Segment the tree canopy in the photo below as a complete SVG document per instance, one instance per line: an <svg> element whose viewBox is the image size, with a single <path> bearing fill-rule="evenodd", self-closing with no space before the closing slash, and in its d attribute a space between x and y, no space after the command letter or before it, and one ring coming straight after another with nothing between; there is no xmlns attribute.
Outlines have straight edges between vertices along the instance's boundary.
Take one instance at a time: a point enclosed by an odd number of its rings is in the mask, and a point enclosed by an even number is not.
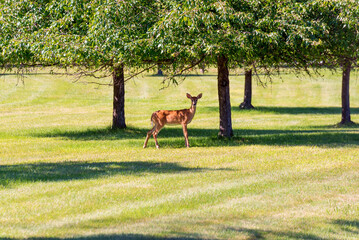
<svg viewBox="0 0 359 240"><path fill-rule="evenodd" d="M359 2L350 0L336 1L329 1L331 0L321 1L317 0L312 2L307 6L306 11L302 15L302 19L318 26L321 31L317 31L315 35L318 43L315 49L310 48L311 52L308 52L309 59L313 60L308 62L322 66L322 65L333 68L340 68L342 72L342 117L341 124L351 124L349 90L350 74L352 67L357 66L359 54Z"/></svg>
<svg viewBox="0 0 359 240"><path fill-rule="evenodd" d="M0 2L1 11L0 16L0 66L5 68L40 65L46 66L51 65L74 68L80 76L84 74L105 76L112 75L114 91L114 127L125 127L124 114L124 67L135 69L142 69L159 64L174 76L181 75L203 61L218 66L218 92L220 115L220 135L230 137L233 133L231 122L231 105L229 95L229 68L236 66L244 67L250 70L255 66L273 69L284 64L298 68L306 68L310 65L324 64L343 68L343 86L349 89L349 80L350 68L358 62L358 29L359 5L356 0L335 1L331 0L322 1L284 0L280 1L264 0L216 0L135 0L131 1L105 0L84 1L52 0L38 0L14 1L6 0ZM117 124L118 116L122 119Z"/></svg>
<svg viewBox="0 0 359 240"><path fill-rule="evenodd" d="M124 112L124 67L133 68L146 66L148 62L144 61L147 31L157 19L157 1L140 0L130 1L103 0L87 1L73 1L61 0L49 1L5 1L0 23L1 29L5 34L1 37L0 46L2 52L0 60L3 67L19 66L25 64L29 66L33 65L71 67L79 76L86 75L101 77L113 75L114 91L114 109L113 128L126 128Z"/></svg>
<svg viewBox="0 0 359 240"><path fill-rule="evenodd" d="M218 91L220 115L220 135L229 137L233 134L231 123L231 107L229 95L229 68L236 66L251 67L256 65L268 69L272 69L293 60L299 59L300 66L305 66L306 60L302 58L303 54L301 50L306 51L312 46L317 44L314 35L317 25L307 24L302 17L301 12L305 10L305 6L308 1L297 1L293 0L275 1L260 0L250 1L239 1L233 0L213 1L196 0L192 1L171 1L166 10L152 29L151 45L159 47L161 51L174 58L174 62L171 66L175 75L189 69L204 60L208 63L218 65Z"/></svg>

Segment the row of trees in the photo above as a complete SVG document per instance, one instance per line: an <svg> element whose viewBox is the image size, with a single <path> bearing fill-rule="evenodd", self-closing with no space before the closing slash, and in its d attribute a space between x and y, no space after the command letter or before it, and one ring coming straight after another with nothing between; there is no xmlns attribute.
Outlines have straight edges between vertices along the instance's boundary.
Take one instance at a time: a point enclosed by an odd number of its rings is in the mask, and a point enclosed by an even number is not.
<svg viewBox="0 0 359 240"><path fill-rule="evenodd" d="M231 116L229 70L233 67L243 67L245 71L245 97L241 107L250 109L252 74L259 68L265 69L268 74L284 65L297 69L305 69L323 66L342 69L342 124L350 123L349 86L350 70L358 63L359 29L359 1L355 0L283 0L279 1L265 0L168 0L95 0L91 1L77 0L36 0L16 1L6 0L0 2L0 67L5 69L44 66L70 67L78 76L89 75L100 77L111 75L113 79L114 98L113 111L113 128L125 128L125 81L140 72L160 65L168 74L167 80L172 81L194 67L205 62L210 65L216 65L218 70L218 92L220 119L219 128L221 136L229 137L233 135ZM125 80L124 68L131 69L131 76Z"/></svg>

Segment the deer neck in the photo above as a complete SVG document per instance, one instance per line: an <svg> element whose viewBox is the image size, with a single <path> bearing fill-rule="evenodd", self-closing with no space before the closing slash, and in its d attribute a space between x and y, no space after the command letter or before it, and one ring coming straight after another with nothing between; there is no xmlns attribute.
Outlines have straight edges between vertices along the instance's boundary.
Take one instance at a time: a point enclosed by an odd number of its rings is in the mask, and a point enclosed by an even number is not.
<svg viewBox="0 0 359 240"><path fill-rule="evenodd" d="M192 104L190 109L189 109L192 115L192 118L195 114L196 110L196 105L194 105Z"/></svg>

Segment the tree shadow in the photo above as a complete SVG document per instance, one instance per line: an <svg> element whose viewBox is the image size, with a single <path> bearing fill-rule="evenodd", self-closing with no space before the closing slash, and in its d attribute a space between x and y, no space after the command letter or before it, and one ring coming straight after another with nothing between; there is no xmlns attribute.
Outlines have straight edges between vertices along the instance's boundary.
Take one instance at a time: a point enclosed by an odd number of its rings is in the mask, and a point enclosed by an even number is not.
<svg viewBox="0 0 359 240"><path fill-rule="evenodd" d="M198 240L205 239L209 240L212 239L207 237L205 238L201 237L196 234L190 234L190 233L183 236L175 237L158 236L138 234L122 234L102 235L78 237L60 238L46 238L42 237L26 238L29 240L45 240L43 239L52 240L133 240L137 239L148 240ZM295 239L318 240L327 240L327 238L320 237L313 234L296 232L288 231L281 231L265 230L245 228L226 228L226 231L235 232L246 236L245 240L246 239L256 240L265 239ZM4 240L21 240L16 238L4 238Z"/></svg>
<svg viewBox="0 0 359 240"><path fill-rule="evenodd" d="M254 109L241 109L237 106L232 106L231 110L234 112L238 112L249 111L261 113L282 114L298 115L305 114L311 114L316 115L314 114L333 115L340 115L341 113L341 108L339 107L286 107L264 106L257 106L256 105ZM219 107L215 106L205 107L205 106L201 108L207 112L217 112L219 111ZM351 114L359 114L359 108L355 108L351 107Z"/></svg>
<svg viewBox="0 0 359 240"><path fill-rule="evenodd" d="M145 137L149 129L143 129L131 127L127 127L126 129L116 129L114 130L109 127L104 128L96 128L81 130L71 130L71 131L59 129L54 130L50 132L32 133L31 136L36 137L60 138L64 138L64 139L84 141L91 140L108 140L131 139L137 139Z"/></svg>
<svg viewBox="0 0 359 240"><path fill-rule="evenodd" d="M179 237L165 237L148 235L136 234L114 234L110 235L100 235L84 237L80 237L58 238L50 238L42 237L26 238L29 240L82 240L138 240L190 240L198 240L203 239L212 240L209 238L204 238L187 236ZM20 238L5 238L2 240L20 240Z"/></svg>
<svg viewBox="0 0 359 240"><path fill-rule="evenodd" d="M321 130L270 130L260 130L254 129L234 131L235 136L230 139L222 138L218 138L218 130L214 129L189 129L189 141L191 147L219 147L228 146L251 145L282 146L307 146L330 147L338 147L359 145L359 131L355 132L350 129L337 129L329 130L325 129ZM158 137L159 141L161 147L180 148L184 147L184 140L177 137L182 136L182 129L169 129L160 133Z"/></svg>
<svg viewBox="0 0 359 240"><path fill-rule="evenodd" d="M353 132L349 130L343 129L339 129L337 130L243 130L242 132L245 144L254 145L296 146L340 147L343 146L359 145L359 132Z"/></svg>
<svg viewBox="0 0 359 240"><path fill-rule="evenodd" d="M243 228L240 227L236 228L231 227L226 229L226 230L238 232L247 235L251 239L278 239L276 238L285 239L295 239L318 240L322 240L333 239L331 238L326 238L314 235L314 234L300 232L286 231L263 230L259 229ZM359 220L345 220L339 219L341 220L334 220L333 223L340 226L343 231L349 234L354 235L359 235Z"/></svg>
<svg viewBox="0 0 359 240"><path fill-rule="evenodd" d="M0 165L0 186L7 187L14 183L33 182L65 181L86 179L99 178L104 176L125 175L142 175L146 173L159 173L157 174L170 173L193 172L220 170L225 170L223 169L193 168L183 167L176 163L166 162L150 162L132 161L130 162L68 162L46 163L17 164L13 165Z"/></svg>
<svg viewBox="0 0 359 240"><path fill-rule="evenodd" d="M301 239L312 240L327 240L332 239L318 236L314 234L308 233L288 231L282 231L254 229L250 228L236 227L225 227L226 232L234 232L243 235L245 235L246 239L256 240L267 239L290 239L297 240ZM185 234L181 233L182 236L174 237L159 236L139 234L122 234L100 235L73 237L64 238L48 237L38 237L26 238L32 240L95 240L133 240L137 239L148 240L165 240L163 239L172 240L198 240L205 239L209 240L212 238L205 237L207 238L200 237L199 234L193 233L187 233ZM359 234L359 222L354 220L355 221L345 220L334 220L333 223L341 226L346 233L357 235L355 234ZM7 240L20 240L20 238L1 238ZM353 228L357 230L353 230Z"/></svg>
<svg viewBox="0 0 359 240"><path fill-rule="evenodd" d="M243 129L234 131L235 136L230 139L222 138L218 138L218 129L188 128L190 147L217 147L228 146L251 145L289 146L312 146L335 147L359 145L359 132L356 127L346 128L339 128L327 126L314 126L304 130L268 129ZM91 129L75 131L54 131L47 133L40 133L31 136L40 137L47 137L62 138L68 140L82 141L99 140L137 140L128 144L142 147L142 143L138 143L144 141L147 133L148 129L130 127L126 129L112 130L110 128L96 129ZM182 127L165 127L158 136L160 147L165 148L185 148ZM151 136L149 143L149 148L155 143Z"/></svg>
<svg viewBox="0 0 359 240"><path fill-rule="evenodd" d="M257 107L256 110L265 113L286 114L292 114L296 115L303 114L313 114L334 115L340 115L341 113L341 108L339 107L277 107L263 106L261 107ZM351 113L354 114L358 114L359 112L359 108L351 108ZM238 111L242 109L236 108Z"/></svg>
<svg viewBox="0 0 359 240"><path fill-rule="evenodd" d="M359 236L359 220L348 220L338 219L333 221L334 224L340 226L340 227L342 230L351 234L355 234Z"/></svg>
<svg viewBox="0 0 359 240"><path fill-rule="evenodd" d="M263 230L258 229L242 228L227 228L227 230L232 231L238 232L249 236L249 239L257 240L260 239L279 239L277 238L284 239L297 239L316 240L325 240L328 238L323 238L315 235L313 234L297 232L287 231L283 231Z"/></svg>

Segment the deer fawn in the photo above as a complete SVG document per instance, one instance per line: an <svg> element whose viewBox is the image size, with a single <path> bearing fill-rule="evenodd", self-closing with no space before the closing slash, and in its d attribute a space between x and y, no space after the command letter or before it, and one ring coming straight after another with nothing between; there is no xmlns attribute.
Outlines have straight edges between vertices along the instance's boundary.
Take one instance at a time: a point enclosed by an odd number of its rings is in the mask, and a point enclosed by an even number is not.
<svg viewBox="0 0 359 240"><path fill-rule="evenodd" d="M153 125L153 127L147 134L145 142L143 147L146 148L148 141L152 133L155 141L156 148L160 148L159 147L157 139L157 136L161 129L167 124L181 124L183 128L183 135L184 133L186 147L189 147L188 138L187 126L192 120L195 114L197 101L202 97L202 93L196 97L192 97L191 95L187 93L187 98L191 99L191 106L189 109L175 110L160 110L153 113L151 117L151 121Z"/></svg>

